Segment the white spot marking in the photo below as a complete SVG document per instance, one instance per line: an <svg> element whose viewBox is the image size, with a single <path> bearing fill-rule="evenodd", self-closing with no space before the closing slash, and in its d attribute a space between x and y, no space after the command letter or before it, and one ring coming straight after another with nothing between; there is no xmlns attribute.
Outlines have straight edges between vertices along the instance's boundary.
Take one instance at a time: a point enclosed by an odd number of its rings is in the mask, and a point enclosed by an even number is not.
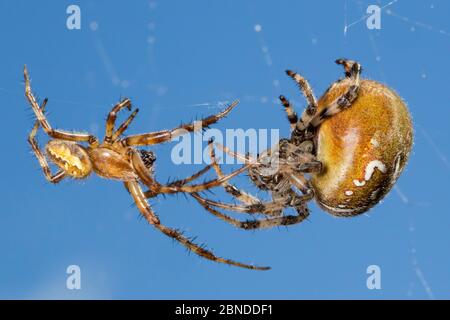
<svg viewBox="0 0 450 320"><path fill-rule="evenodd" d="M342 214L347 214L351 215L356 212L360 211L366 208L366 207L349 208L343 209L345 208L338 208L329 206L323 203L321 203L321 205L330 211L335 213Z"/></svg>
<svg viewBox="0 0 450 320"><path fill-rule="evenodd" d="M394 176L394 183L395 181L399 176L400 174L400 163L402 159L402 153L399 153L395 162L395 168L393 178Z"/></svg>
<svg viewBox="0 0 450 320"><path fill-rule="evenodd" d="M345 195L350 196L354 195L353 194L353 191L349 190L347 191L345 191Z"/></svg>
<svg viewBox="0 0 450 320"><path fill-rule="evenodd" d="M382 162L378 160L373 160L375 161L371 161L367 166L366 165L364 181L360 181L356 179L352 181L357 187L361 187L365 185L367 181L369 181L371 178L376 168L383 173L387 172L386 171L386 167L385 166Z"/></svg>
<svg viewBox="0 0 450 320"><path fill-rule="evenodd" d="M353 184L354 182L355 186L360 187L364 186L366 183L366 181L362 181L362 182L356 179L354 181L353 179Z"/></svg>
<svg viewBox="0 0 450 320"><path fill-rule="evenodd" d="M380 161L378 160L373 160L375 161L371 161L367 166L365 170L365 180L368 181L370 180L375 170L375 168L377 168L383 173L387 172L386 171L386 168L384 164Z"/></svg>

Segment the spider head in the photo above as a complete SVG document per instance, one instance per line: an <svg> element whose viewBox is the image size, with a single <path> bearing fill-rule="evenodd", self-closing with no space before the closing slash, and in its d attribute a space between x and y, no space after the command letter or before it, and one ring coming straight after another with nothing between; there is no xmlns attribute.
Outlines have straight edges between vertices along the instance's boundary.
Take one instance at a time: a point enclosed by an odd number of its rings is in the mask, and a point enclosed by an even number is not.
<svg viewBox="0 0 450 320"><path fill-rule="evenodd" d="M53 163L65 172L66 174L75 178L85 178L92 172L92 164L86 151L83 147L73 142L58 140L50 140L46 146L46 153Z"/></svg>

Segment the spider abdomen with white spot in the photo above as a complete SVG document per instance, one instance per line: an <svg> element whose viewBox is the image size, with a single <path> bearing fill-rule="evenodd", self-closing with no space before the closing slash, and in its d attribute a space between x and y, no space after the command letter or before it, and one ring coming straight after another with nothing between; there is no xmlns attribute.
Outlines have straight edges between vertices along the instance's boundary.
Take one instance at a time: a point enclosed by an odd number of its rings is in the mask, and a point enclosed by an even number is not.
<svg viewBox="0 0 450 320"><path fill-rule="evenodd" d="M361 80L358 97L349 108L322 123L317 133L317 159L323 163L323 172L313 175L311 182L313 186L318 204L325 210L336 216L352 216L365 212L379 202L391 189L406 164L413 143L413 132L411 119L406 105L400 97L391 89L380 83L369 80ZM318 102L319 110L345 92L351 84L350 80L345 79L334 84Z"/></svg>

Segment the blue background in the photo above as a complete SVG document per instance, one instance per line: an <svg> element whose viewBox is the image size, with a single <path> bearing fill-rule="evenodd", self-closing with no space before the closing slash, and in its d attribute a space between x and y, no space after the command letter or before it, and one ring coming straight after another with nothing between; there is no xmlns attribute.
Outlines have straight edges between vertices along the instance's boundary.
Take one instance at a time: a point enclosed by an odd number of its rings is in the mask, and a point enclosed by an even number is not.
<svg viewBox="0 0 450 320"><path fill-rule="evenodd" d="M344 35L344 26L362 18L370 1L85 1L2 1L0 5L0 96L2 115L0 246L0 298L390 298L450 298L450 216L448 207L450 174L449 104L450 96L450 27L449 22L450 2L442 0L398 1L382 11L382 30L368 30L364 20L352 25ZM42 98L47 96L50 123L59 128L89 131L103 137L105 115L121 96L127 96L142 110L128 133L152 131L171 127L220 110L220 102L239 98L241 103L230 116L213 127L223 130L230 128L280 129L280 136L288 136L289 128L282 109L274 100L281 93L291 98L300 112L305 103L292 81L283 74L286 68L294 69L307 77L318 95L343 74L333 61L340 56L355 59L362 63L365 77L385 82L398 91L408 103L415 123L415 145L409 164L397 185L387 198L367 215L351 219L335 219L311 203L312 214L309 221L292 227L252 232L238 230L205 213L195 201L181 196L153 199L152 205L166 225L182 228L213 248L218 255L273 267L269 272L256 272L214 263L199 258L152 228L142 220L122 184L93 176L84 181L67 180L55 186L46 182L25 140L35 118L23 95L22 67L26 62L31 73L33 90ZM170 160L171 143L152 147L158 156L156 171L159 180L186 176L201 167L190 165L175 166ZM66 268L73 264L80 265L82 274L82 290L66 290ZM366 267L377 264L382 270L382 290L367 290ZM81 7L81 30L68 30L66 9L72 3ZM255 191L244 177L238 181L245 189ZM45 143L46 136L40 133L41 146ZM259 33L254 30L258 23L262 28ZM230 171L236 166L226 166L223 170Z"/></svg>

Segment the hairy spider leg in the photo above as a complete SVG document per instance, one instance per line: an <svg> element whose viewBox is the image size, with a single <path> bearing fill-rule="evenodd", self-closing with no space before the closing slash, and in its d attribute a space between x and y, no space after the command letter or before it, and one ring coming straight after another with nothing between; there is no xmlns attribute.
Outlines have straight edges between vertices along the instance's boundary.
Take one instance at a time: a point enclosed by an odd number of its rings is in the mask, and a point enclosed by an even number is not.
<svg viewBox="0 0 450 320"><path fill-rule="evenodd" d="M224 189L235 198L244 203L249 205L252 204L256 204L262 202L258 198L244 191L239 189L228 181L226 181L222 184ZM214 149L213 140L208 141L208 147L210 152L211 164L216 173L219 178L223 178L224 175L217 161Z"/></svg>
<svg viewBox="0 0 450 320"><path fill-rule="evenodd" d="M337 59L336 63L344 66L345 74L346 78L351 79L353 83L344 94L336 99L328 106L324 107L322 111L314 116L308 125L313 127L317 127L325 120L333 116L351 106L353 102L357 99L360 86L360 75L362 71L361 65L355 61L343 59Z"/></svg>
<svg viewBox="0 0 450 320"><path fill-rule="evenodd" d="M291 130L292 131L294 130L298 121L298 116L294 109L293 105L282 95L280 95L279 98L284 108L287 115L288 120L290 124Z"/></svg>
<svg viewBox="0 0 450 320"><path fill-rule="evenodd" d="M246 205L240 205L228 204L208 199L202 197L197 193L193 193L192 195L195 199L199 201L202 206L212 206L228 210L242 213L253 214L278 215L280 209L282 209L286 204L282 203L278 203L275 201L265 203L260 200L258 203ZM299 202L304 202L308 201L312 199L313 195L312 191L305 190L304 195L299 195L292 191L295 195L295 199ZM297 180L295 183L296 186L300 186ZM303 181L306 182L306 180Z"/></svg>
<svg viewBox="0 0 450 320"><path fill-rule="evenodd" d="M240 189L226 181L223 185L225 190L238 200L248 205L262 204L262 202L260 199ZM303 194L307 195L310 200L313 196L312 189L309 182L302 174L294 173L286 173L291 181ZM223 176L222 170L217 162L213 146L213 142L212 139L209 143L211 162L212 160L212 165L216 172L219 177ZM301 169L305 172L316 172L320 171L322 166L320 162L315 161L309 164L311 165L305 164ZM230 151L229 149L219 144L217 144L220 148L226 151ZM243 157L238 154L233 153L230 155L235 156Z"/></svg>
<svg viewBox="0 0 450 320"><path fill-rule="evenodd" d="M275 212L283 208L283 204L274 202L268 202L264 203L262 202L255 204L245 205L241 205L229 204L201 197L198 193L193 193L191 194L203 207L204 205L217 207L223 209L240 213L251 214L277 215Z"/></svg>
<svg viewBox="0 0 450 320"><path fill-rule="evenodd" d="M314 197L314 192L309 182L302 174L294 173L288 173L287 176L289 180L296 188L302 192L304 196L304 200L307 201L312 200Z"/></svg>
<svg viewBox="0 0 450 320"><path fill-rule="evenodd" d="M156 132L140 134L136 135L129 136L121 140L124 146L143 146L156 144L165 142L169 141L175 137L183 135L189 132L195 132L199 130L202 130L215 123L225 116L231 112L231 110L240 102L237 100L232 103L225 109L216 115L212 115L201 120L189 124L185 124L173 129L169 130L164 130Z"/></svg>
<svg viewBox="0 0 450 320"><path fill-rule="evenodd" d="M204 174L211 169L212 166L211 165L207 165L202 169L190 176L186 178L173 181L167 184L167 186L178 186L176 187L182 186L196 179Z"/></svg>
<svg viewBox="0 0 450 320"><path fill-rule="evenodd" d="M167 227L161 224L159 219L152 210L148 204L145 196L138 182L134 181L128 181L123 183L133 198L138 208L147 221L161 232L179 242L189 250L204 258L212 261L240 267L255 270L269 270L271 267L263 267L241 263L236 261L215 256L214 253L196 244L184 236L178 231Z"/></svg>
<svg viewBox="0 0 450 320"><path fill-rule="evenodd" d="M52 138L78 142L87 142L91 145L97 145L98 141L96 137L92 135L84 133L74 133L62 130L52 128L49 123L39 106L32 92L28 72L26 66L24 67L25 93L26 97L30 104L41 126L46 133L48 135Z"/></svg>
<svg viewBox="0 0 450 320"><path fill-rule="evenodd" d="M121 109L126 108L130 111L131 111L131 103L130 99L126 98L125 98L115 105L109 113L107 119L105 129L105 133L104 142L111 143L113 139L112 138L113 133L117 116L118 113Z"/></svg>
<svg viewBox="0 0 450 320"><path fill-rule="evenodd" d="M139 110L137 107L129 116L119 127L114 133L112 136L111 140L113 143L117 141L123 133L129 126L136 116L139 111Z"/></svg>
<svg viewBox="0 0 450 320"><path fill-rule="evenodd" d="M233 186L233 189L227 190L226 185L230 184L227 182L224 184L226 191L230 193L247 205L238 205L222 203L201 197L198 193L193 193L192 196L206 209L215 215L227 220L231 218L213 209L214 212L208 209L212 206L231 211L250 214L261 214L277 216L286 204L282 203L278 203L275 201L265 203L253 196L247 194ZM299 173L304 172L311 172L320 170L321 166L317 166L313 164L312 166L304 166L303 171L301 167L298 171L300 172L284 172L292 184L303 193L303 195L299 195L291 189L298 207L299 203L304 203L312 199L314 195L312 188L306 178ZM213 166L217 170L222 171L216 161L215 155L213 149L210 149L210 154ZM222 145L217 143L216 145L223 150L230 153L233 157L240 157L242 160L242 155L232 152L229 149ZM247 201L246 195L256 199L257 202ZM237 191L245 195L242 199L236 194L232 194ZM210 141L210 148L212 145L212 141ZM286 220L292 221L290 217ZM269 223L275 223L277 222L271 221ZM256 162L253 158L251 161ZM245 158L248 162L248 157Z"/></svg>
<svg viewBox="0 0 450 320"><path fill-rule="evenodd" d="M361 65L357 62L352 60L342 59L338 59L334 62L336 62L336 64L341 65L344 67L345 72L345 76L352 79L359 82L359 78L362 71L362 69Z"/></svg>
<svg viewBox="0 0 450 320"><path fill-rule="evenodd" d="M145 165L137 150L131 149L130 157L134 168L136 173L144 184L150 189L151 193L149 194L161 194L159 193L171 194L180 192L184 192L188 193L197 192L203 191L214 187L222 185L223 182L228 180L241 173L248 169L249 165L246 165L240 168L221 178L207 181L201 184L193 185L183 185L179 186L175 185L164 185L158 182L152 177L151 173Z"/></svg>
<svg viewBox="0 0 450 320"><path fill-rule="evenodd" d="M214 202L207 199L202 198L198 193L194 193L190 195L192 195L208 212L230 224L241 229L247 230L251 230L269 228L279 226L285 226L297 224L302 222L309 216L309 212L306 210L304 214L292 215L288 215L279 217L275 217L257 220L250 220L242 221L231 217L216 210L211 206L216 206L217 202ZM229 210L236 211L234 208Z"/></svg>
<svg viewBox="0 0 450 320"><path fill-rule="evenodd" d="M307 107L296 124L295 130L303 130L307 127L307 123L309 123L314 115L316 114L318 106L316 98L310 85L306 79L299 74L294 72L288 69L286 72L288 76L289 76L296 82L306 99L308 103ZM284 105L283 101L280 96L280 99ZM288 103L290 102L285 99Z"/></svg>
<svg viewBox="0 0 450 320"><path fill-rule="evenodd" d="M257 159L248 155L243 155L237 152L235 152L231 150L227 147L219 143L214 142L214 146L215 145L220 149L229 155L247 164L255 165L259 164Z"/></svg>
<svg viewBox="0 0 450 320"><path fill-rule="evenodd" d="M28 137L28 141L36 157L47 180L52 183L57 183L61 181L65 176L64 171L60 170L54 174L52 174L49 166L45 156L41 151L39 147L38 143L35 137L39 128L40 123L39 120L36 120L32 129ZM45 98L41 104L40 108L44 113L48 99Z"/></svg>
<svg viewBox="0 0 450 320"><path fill-rule="evenodd" d="M342 59L337 59L336 63L344 66L346 77L350 79L354 82L344 94L328 106L327 106L317 115L317 101L314 95L311 87L306 79L300 75L290 70L286 71L289 76L294 79L299 86L307 100L308 104L307 107L298 121L293 131L294 135L300 135L300 133L310 128L319 126L321 122L347 108L356 100L360 84L360 74L362 70L360 64L354 61ZM285 108L293 108L289 102L284 96L280 96L280 100Z"/></svg>
<svg viewBox="0 0 450 320"><path fill-rule="evenodd" d="M345 93L336 99L329 105L325 107L310 120L309 126L313 127L317 127L325 120L335 115L351 106L353 102L357 99L360 86L359 75L354 78L349 78L354 82L348 89Z"/></svg>
<svg viewBox="0 0 450 320"><path fill-rule="evenodd" d="M172 186L180 187L198 178L204 174L211 169L211 165L208 165L203 168L197 172L190 176L186 178L173 181L167 184L167 186L171 187ZM144 192L146 198L152 198L158 195L158 194L151 190L148 190Z"/></svg>

